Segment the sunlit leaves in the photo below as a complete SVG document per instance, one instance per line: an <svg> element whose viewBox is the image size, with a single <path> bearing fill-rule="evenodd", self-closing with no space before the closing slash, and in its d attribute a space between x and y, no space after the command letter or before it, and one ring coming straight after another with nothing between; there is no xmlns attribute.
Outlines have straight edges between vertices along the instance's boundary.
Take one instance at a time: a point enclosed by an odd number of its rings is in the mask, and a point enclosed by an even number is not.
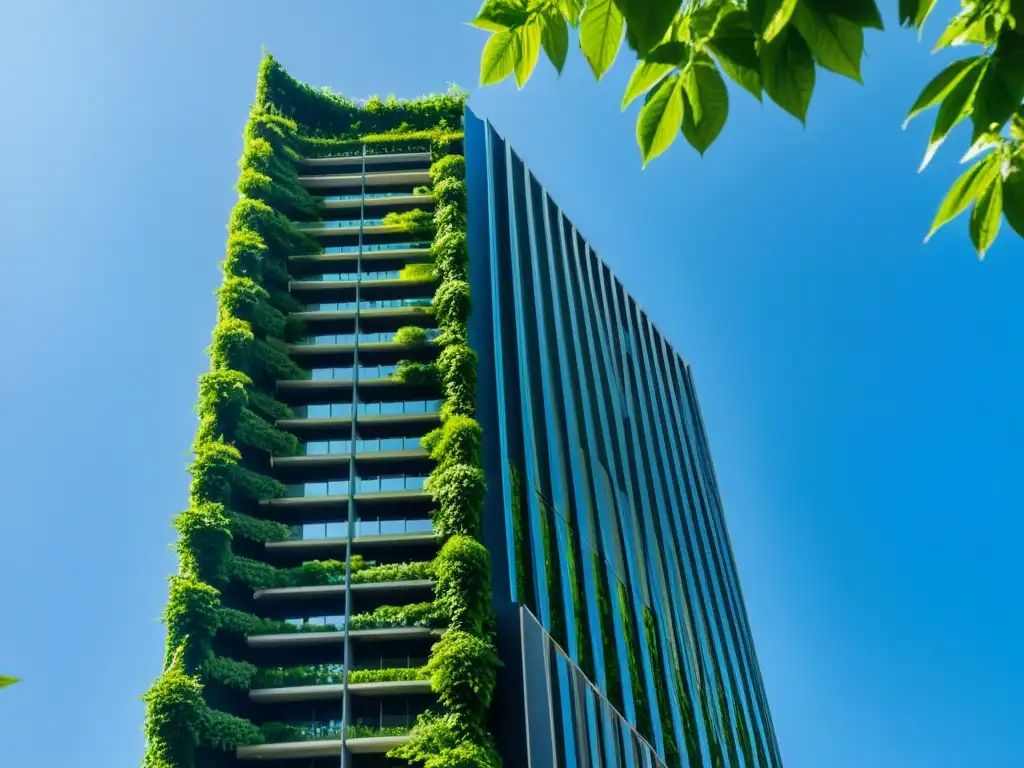
<svg viewBox="0 0 1024 768"><path fill-rule="evenodd" d="M562 13L556 9L551 9L541 17L542 31L542 45L547 57L560 74L565 64L569 46L569 36L568 25Z"/></svg>
<svg viewBox="0 0 1024 768"><path fill-rule="evenodd" d="M910 110L904 124L904 128L911 119L922 111L940 103L960 81L964 77L969 73L970 68L980 66L983 62L983 57L975 56L952 62L926 85Z"/></svg>
<svg viewBox="0 0 1024 768"><path fill-rule="evenodd" d="M635 68L628 84L623 98L622 109L626 108L631 102L644 93L674 68L672 64L662 63L652 63L640 61Z"/></svg>
<svg viewBox="0 0 1024 768"><path fill-rule="evenodd" d="M499 32L517 27L525 23L528 17L529 13L525 0L486 0L475 19L469 24L490 31Z"/></svg>
<svg viewBox="0 0 1024 768"><path fill-rule="evenodd" d="M824 68L861 82L860 65L864 45L863 32L860 26L845 18L817 10L802 2L797 5L792 18L793 25L806 42L818 64Z"/></svg>
<svg viewBox="0 0 1024 768"><path fill-rule="evenodd" d="M681 6L681 0L614 0L630 30L638 53L642 55L646 53L664 38Z"/></svg>
<svg viewBox="0 0 1024 768"><path fill-rule="evenodd" d="M684 104L681 81L682 76L678 73L662 80L655 89L651 91L640 113L637 123L637 141L641 151L642 162L644 166L652 159L665 151L675 139L682 123Z"/></svg>
<svg viewBox="0 0 1024 768"><path fill-rule="evenodd" d="M723 70L728 77L760 100L762 91L761 64L756 51L754 34L745 11L732 11L724 14L718 21L708 47L718 60Z"/></svg>
<svg viewBox="0 0 1024 768"><path fill-rule="evenodd" d="M883 21L875 0L844 0L840 2L831 2L827 0L814 0L807 3L818 12L826 12L853 22L863 28L870 28L880 30L884 29Z"/></svg>
<svg viewBox="0 0 1024 768"><path fill-rule="evenodd" d="M997 174L991 183L987 186L978 199L972 211L969 224L969 234L980 259L984 258L985 253L994 241L1001 223L1003 203L1003 189L1001 176Z"/></svg>
<svg viewBox="0 0 1024 768"><path fill-rule="evenodd" d="M517 85L521 88L525 85L537 64L541 46L541 22L537 19L531 19L530 21L515 30L518 44L518 54L514 67L514 74Z"/></svg>
<svg viewBox="0 0 1024 768"><path fill-rule="evenodd" d="M963 77L958 80L941 102L931 134L925 156L919 170L923 170L931 160L953 127L970 114L973 106L974 96L984 72L988 65L988 61L984 59L980 66L969 67Z"/></svg>
<svg viewBox="0 0 1024 768"><path fill-rule="evenodd" d="M1016 35L1004 34L979 84L972 115L973 127L972 139L976 139L983 133L1000 130L1020 106L1024 96L1024 41Z"/></svg>
<svg viewBox="0 0 1024 768"><path fill-rule="evenodd" d="M907 27L912 27L920 29L924 24L936 3L936 0L899 0L898 7L899 11L900 25Z"/></svg>
<svg viewBox="0 0 1024 768"><path fill-rule="evenodd" d="M1009 172L1003 181L1002 198L1003 212L1008 224L1018 235L1024 238L1024 156L1019 155L1010 163Z"/></svg>
<svg viewBox="0 0 1024 768"><path fill-rule="evenodd" d="M807 44L795 29L789 28L761 49L762 75L764 90L777 105L804 123L815 84L815 70L813 56Z"/></svg>
<svg viewBox="0 0 1024 768"><path fill-rule="evenodd" d="M792 17L797 5L797 0L748 0L747 8L754 30L759 33L766 43L772 41L783 29Z"/></svg>
<svg viewBox="0 0 1024 768"><path fill-rule="evenodd" d="M623 16L614 0L589 0L584 9L580 24L580 43L584 54L595 76L599 80L611 66L615 59L621 43L625 24Z"/></svg>
<svg viewBox="0 0 1024 768"><path fill-rule="evenodd" d="M682 129L683 134L692 147L702 155L718 136L725 124L728 114L729 105L726 85L718 69L712 61L705 60L696 62L683 73L683 88L688 108L684 110Z"/></svg>
<svg viewBox="0 0 1024 768"><path fill-rule="evenodd" d="M481 62L480 85L489 85L501 81L513 72L520 54L519 41L516 32L509 30L495 31L488 40L483 50Z"/></svg>
<svg viewBox="0 0 1024 768"><path fill-rule="evenodd" d="M994 153L976 163L954 182L940 206L925 241L931 238L937 230L958 216L987 189L1000 172L1000 156Z"/></svg>
<svg viewBox="0 0 1024 768"><path fill-rule="evenodd" d="M18 678L7 676L0 675L0 689L14 684L19 682Z"/></svg>

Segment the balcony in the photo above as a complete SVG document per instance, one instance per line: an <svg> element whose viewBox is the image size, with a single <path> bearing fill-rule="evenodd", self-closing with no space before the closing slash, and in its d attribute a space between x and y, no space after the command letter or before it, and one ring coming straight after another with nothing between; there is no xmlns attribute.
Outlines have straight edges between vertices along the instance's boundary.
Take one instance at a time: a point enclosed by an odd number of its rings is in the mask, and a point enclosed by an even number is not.
<svg viewBox="0 0 1024 768"><path fill-rule="evenodd" d="M352 402L354 391L352 379L336 378L287 380L277 382L276 389L278 398L293 406L312 408L319 404ZM439 386L435 384L409 384L396 380L387 375L365 379L360 373L358 392L361 399L385 403L391 403L412 400L432 400L441 394Z"/></svg>
<svg viewBox="0 0 1024 768"><path fill-rule="evenodd" d="M430 329L436 324L431 309L429 299L398 300L362 301L356 308L356 302L338 302L310 305L319 308L290 313L289 319L294 322L300 322L317 336L333 334L342 335L350 338L340 339L334 343L352 343L356 338L351 335L358 317L362 331L358 341L391 341L396 331L401 327L412 326ZM345 307L340 309L331 309L327 307Z"/></svg>
<svg viewBox="0 0 1024 768"><path fill-rule="evenodd" d="M430 494L423 489L426 476L393 476L380 478L360 478L357 482L353 497L359 517L368 517L373 513L382 518L406 517L415 514L427 514L432 503ZM346 514L349 497L349 484L346 478L331 481L312 483L289 487L290 495L282 498L261 500L258 504L273 516L279 517L290 524L298 524L328 517L338 519Z"/></svg>
<svg viewBox="0 0 1024 768"><path fill-rule="evenodd" d="M369 145L365 160L368 169L376 169L405 164L417 164L429 167L431 160L431 153L428 145L424 144L422 150L416 151L373 153ZM365 157L361 152L354 154L314 158L303 158L298 161L298 165L305 168L318 169L338 168L348 172L361 169Z"/></svg>
<svg viewBox="0 0 1024 768"><path fill-rule="evenodd" d="M406 210L416 208L426 209L434 205L433 196L426 194L417 194L412 192L399 191L395 192L368 192L365 196L357 193L329 195L322 198L325 211L394 210Z"/></svg>
<svg viewBox="0 0 1024 768"><path fill-rule="evenodd" d="M254 649L293 649L310 648L318 646L340 644L344 642L345 631L296 632L247 636L246 645ZM443 630L424 627L390 627L382 628L352 630L348 633L350 642L372 646L381 643L406 643L412 641L433 641L442 634Z"/></svg>
<svg viewBox="0 0 1024 768"><path fill-rule="evenodd" d="M407 242L370 245L364 245L361 251L358 246L334 246L326 248L323 253L291 256L289 260L289 270L294 277L301 278L306 275L321 274L325 272L354 272L358 263L365 269L377 271L390 271L399 270L412 263L424 263L430 261L430 243L425 241L406 241Z"/></svg>
<svg viewBox="0 0 1024 768"><path fill-rule="evenodd" d="M255 703L266 703L331 700L340 698L344 693L345 686L341 683L254 689L249 691L249 700ZM376 697L428 695L431 691L429 679L417 680L382 682L352 683L348 685L349 693L354 696L372 696Z"/></svg>
<svg viewBox="0 0 1024 768"><path fill-rule="evenodd" d="M344 168L348 172L337 174L309 175L299 176L298 181L306 190L339 190L343 193L352 190L361 190L365 183L365 189L377 192L391 191L411 193L413 187L430 184L430 170L368 171L365 175L358 171L358 165L351 170Z"/></svg>
<svg viewBox="0 0 1024 768"><path fill-rule="evenodd" d="M323 334L288 346L288 352L294 361L306 368L341 367L351 365L355 355L355 337L351 334ZM359 335L359 361L369 365L395 365L402 360L422 362L432 362L437 356L439 349L432 341L422 344L402 344L391 341L394 331Z"/></svg>
<svg viewBox="0 0 1024 768"><path fill-rule="evenodd" d="M357 440L355 458L357 471L364 474L426 474L433 466L426 450L419 446L418 438L393 438ZM301 482L307 485L347 472L353 453L340 450L347 443L351 446L350 441L343 440L309 442L305 447L321 452L302 455L271 458L275 478L287 484ZM385 445L403 446L393 449L385 449Z"/></svg>
<svg viewBox="0 0 1024 768"><path fill-rule="evenodd" d="M360 403L356 409L356 416L361 439L402 437L408 434L423 435L439 423L442 400L418 400L393 403ZM288 431L300 438L308 440L347 433L351 426L354 406L350 403L329 403L296 407L294 418L277 420L277 427Z"/></svg>

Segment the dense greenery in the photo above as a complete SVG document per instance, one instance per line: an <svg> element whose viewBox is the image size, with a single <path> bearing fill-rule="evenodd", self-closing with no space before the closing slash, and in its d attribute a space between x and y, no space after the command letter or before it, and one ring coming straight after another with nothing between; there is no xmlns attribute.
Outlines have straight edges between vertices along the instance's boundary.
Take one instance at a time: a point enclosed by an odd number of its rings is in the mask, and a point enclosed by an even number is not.
<svg viewBox="0 0 1024 768"><path fill-rule="evenodd" d="M614 64L623 39L639 60L623 97L623 109L640 96L645 96L637 121L637 139L644 164L666 150L680 133L702 155L716 139L728 119L729 95L723 74L760 101L763 94L800 121L805 122L819 67L860 82L865 30L884 28L876 0L549 0L486 0L473 24L492 33L483 48L480 83L486 85L513 76L521 88L532 75L542 49L560 73L568 55L570 28L578 30L580 47L597 80ZM925 168L957 123L969 119L972 129L966 159L979 158L951 189L939 209L929 235L973 204L968 231L981 258L997 236L1002 217L1019 236L1024 236L1024 4L1021 0L961 0L962 10L947 24L934 49L975 45L973 55L953 61L927 84L910 110L908 120L925 109L939 107L921 167ZM937 0L897 0L900 24L922 30Z"/></svg>
<svg viewBox="0 0 1024 768"><path fill-rule="evenodd" d="M327 671L262 670L247 662L213 655L214 635L336 631L338 627L264 619L222 602L232 581L258 588L343 582L344 562L312 561L295 568L277 568L231 551L236 537L258 542L283 541L290 535L286 525L253 517L258 501L284 496L287 488L259 471L270 457L296 454L296 438L276 428L275 421L293 415L274 395L278 379L309 379L310 373L290 359L284 342L295 332L286 316L302 307L288 292L288 257L322 250L292 222L319 220L322 202L299 185L296 161L304 157L387 151L430 151L434 158L435 214L407 213L389 220L425 240L437 230L439 244L464 239L464 199L459 162L441 159L460 151L464 93L454 91L409 102L373 99L364 105L297 83L268 55L261 64L255 101L244 134L238 200L230 216L223 282L217 293L218 314L210 348L210 370L200 378L189 507L175 518L179 572L172 577L165 617L167 628L166 668L145 695L147 744L143 768L194 768L197 752L301 736L302 728L270 724L259 727L232 714L211 709L203 699L204 684L214 683L244 689L291 675L328 675ZM440 699L464 705L474 690L478 705L463 718L462 736L486 743L486 705L491 693L479 686L494 670L466 681L460 676L468 661L492 663L479 606L489 604L489 582L472 569L457 568L471 544L436 561L450 583L472 576L477 589L466 608L451 598L407 606L386 606L350 618L352 630L392 627L445 627L452 619L459 628L428 672L436 678ZM423 365L419 373L445 385L448 417L471 417L474 397L473 355L465 346L466 302L445 301L443 363ZM442 462L458 487L449 490L438 476L434 492L446 499L439 514L449 535L476 533L483 486L479 466L454 460ZM434 562L367 567L354 560L352 583L433 577ZM451 282L466 281L465 255L439 252L428 279L438 278L446 296L455 295ZM421 679L427 670L353 672L350 679ZM483 648L454 642L464 632ZM353 726L349 734L378 735L362 726Z"/></svg>

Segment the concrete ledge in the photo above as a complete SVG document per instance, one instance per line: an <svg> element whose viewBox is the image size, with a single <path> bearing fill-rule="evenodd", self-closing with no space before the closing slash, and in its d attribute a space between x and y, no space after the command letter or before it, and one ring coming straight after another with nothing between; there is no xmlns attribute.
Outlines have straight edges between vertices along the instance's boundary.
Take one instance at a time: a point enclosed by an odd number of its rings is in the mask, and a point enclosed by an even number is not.
<svg viewBox="0 0 1024 768"><path fill-rule="evenodd" d="M343 596L348 586L344 584L331 585L273 588L254 591L253 596L255 600L268 599L308 599L338 595ZM399 581L360 583L351 585L351 591L364 593L398 591L404 591L432 589L435 581L428 579L400 580Z"/></svg>
<svg viewBox="0 0 1024 768"><path fill-rule="evenodd" d="M236 749L236 759L241 760L273 760L315 758L340 756L342 743L340 738L327 740L268 744L240 747ZM410 735L349 739L345 742L350 752L358 754L383 754L409 741Z"/></svg>

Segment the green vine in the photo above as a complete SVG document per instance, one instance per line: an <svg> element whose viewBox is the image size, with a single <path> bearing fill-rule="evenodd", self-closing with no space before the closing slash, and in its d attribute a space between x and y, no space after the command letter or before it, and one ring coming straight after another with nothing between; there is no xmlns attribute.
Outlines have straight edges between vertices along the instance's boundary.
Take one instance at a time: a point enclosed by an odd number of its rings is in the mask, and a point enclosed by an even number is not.
<svg viewBox="0 0 1024 768"><path fill-rule="evenodd" d="M375 99L363 105L298 84L269 55L261 62L255 101L246 127L237 188L240 195L229 219L223 283L217 292L218 315L209 350L210 370L199 379L198 424L193 451L189 505L177 516L179 571L172 579L165 615L167 642L163 671L145 695L147 745L142 768L195 768L198 749L225 750L274 738L274 727L258 727L234 714L208 708L202 695L205 681L245 689L266 672L245 661L212 655L213 639L218 632L244 635L338 630L324 625L301 625L261 618L222 603L222 590L233 578L255 586L328 583L343 576L337 561L306 563L297 568L280 569L231 552L235 537L257 542L284 541L291 534L287 525L251 516L260 501L285 496L286 486L260 472L268 455L295 455L297 439L276 427L277 420L291 418L292 410L275 398L276 381L310 379L310 372L289 358L287 342L295 331L286 316L303 308L288 292L288 257L321 252L321 246L293 222L319 220L323 203L299 185L299 158L360 152L364 144L374 151L431 151L436 159L460 151L462 136L457 130L466 94L456 91L411 102ZM410 626L444 627L450 610L432 602L406 606L385 606L350 618L352 629ZM353 582L430 577L435 566L428 562L360 568L357 561ZM422 213L401 216L401 224L420 237L443 231L463 215L460 209L430 219ZM407 373L440 384L434 364ZM379 675L411 675L413 671L375 672ZM472 414L463 396L458 413ZM447 385L451 388L453 371L449 365Z"/></svg>

